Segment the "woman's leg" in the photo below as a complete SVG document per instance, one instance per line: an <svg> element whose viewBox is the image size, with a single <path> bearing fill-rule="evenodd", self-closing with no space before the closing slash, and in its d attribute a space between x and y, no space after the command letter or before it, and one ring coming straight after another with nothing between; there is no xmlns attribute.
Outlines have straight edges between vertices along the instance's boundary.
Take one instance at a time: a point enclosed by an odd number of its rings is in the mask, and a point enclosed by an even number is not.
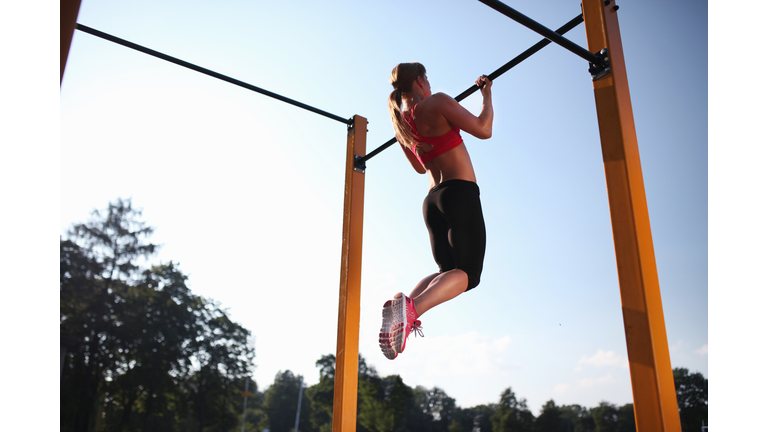
<svg viewBox="0 0 768 432"><path fill-rule="evenodd" d="M479 189L475 183L464 181L449 181L430 191L423 204L423 215L429 233L433 256L442 273L430 275L420 281L408 297L413 298L417 316L420 316L433 307L452 299L464 292L477 286L482 270L486 239L485 228L479 196ZM394 297L399 299L399 293Z"/></svg>
<svg viewBox="0 0 768 432"><path fill-rule="evenodd" d="M437 305L454 298L466 290L468 279L467 275L463 270L455 269L441 274L435 273L424 278L412 291L409 296L414 302L414 306L417 313L417 317L422 315L428 310ZM399 298L401 293L397 293L394 298Z"/></svg>
<svg viewBox="0 0 768 432"><path fill-rule="evenodd" d="M423 283L427 278L414 289L410 296L414 301L414 306L419 317L431 308L454 298L466 291L468 280L467 274L463 270L455 269L436 275L432 275L431 280L423 287Z"/></svg>
<svg viewBox="0 0 768 432"><path fill-rule="evenodd" d="M417 285L411 292L409 296L413 299L418 296L428 288L430 284L440 273L435 273L426 277L420 281Z"/></svg>

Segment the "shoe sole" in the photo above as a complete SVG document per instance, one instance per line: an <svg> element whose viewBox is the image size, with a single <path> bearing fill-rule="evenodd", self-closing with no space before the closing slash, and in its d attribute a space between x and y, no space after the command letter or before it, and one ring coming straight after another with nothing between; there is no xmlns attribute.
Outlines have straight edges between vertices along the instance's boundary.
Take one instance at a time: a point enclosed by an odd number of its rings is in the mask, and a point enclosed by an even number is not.
<svg viewBox="0 0 768 432"><path fill-rule="evenodd" d="M392 328L394 324L395 313L395 309L393 305L393 300L389 300L384 304L382 314L382 327L379 334L379 346L386 358L392 360L396 358L398 353L396 351L393 347L393 339Z"/></svg>
<svg viewBox="0 0 768 432"><path fill-rule="evenodd" d="M398 353L402 353L404 351L407 338L406 330L407 320L407 303L405 295L402 295L401 297L393 299L392 308L394 313L393 330L392 328L393 338L392 345L394 346L394 350Z"/></svg>

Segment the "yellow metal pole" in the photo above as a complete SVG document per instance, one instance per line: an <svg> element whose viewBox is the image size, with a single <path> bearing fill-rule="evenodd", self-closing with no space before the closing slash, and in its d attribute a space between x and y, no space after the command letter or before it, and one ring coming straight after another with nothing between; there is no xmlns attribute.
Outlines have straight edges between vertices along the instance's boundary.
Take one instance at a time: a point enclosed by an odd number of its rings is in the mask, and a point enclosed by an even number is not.
<svg viewBox="0 0 768 432"><path fill-rule="evenodd" d="M79 11L81 0L60 0L60 84L63 79L63 75L65 68L72 39L77 23L77 18Z"/></svg>
<svg viewBox="0 0 768 432"><path fill-rule="evenodd" d="M607 47L611 72L593 82L606 177L616 256L633 395L637 432L681 432L681 426L670 359L646 198L617 14L618 8L613 1L595 0L583 0L582 4L589 50L595 53Z"/></svg>
<svg viewBox="0 0 768 432"><path fill-rule="evenodd" d="M367 118L355 115L353 124L348 131L343 227L337 344L332 427L333 432L354 432L356 428L360 308L364 188L364 173L354 168L355 155L364 156L366 148Z"/></svg>

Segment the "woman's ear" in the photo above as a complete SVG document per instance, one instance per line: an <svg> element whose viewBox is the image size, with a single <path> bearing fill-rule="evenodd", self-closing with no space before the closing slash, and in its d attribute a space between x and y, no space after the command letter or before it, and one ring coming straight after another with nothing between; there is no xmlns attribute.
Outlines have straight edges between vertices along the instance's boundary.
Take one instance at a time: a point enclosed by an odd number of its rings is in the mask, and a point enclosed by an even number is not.
<svg viewBox="0 0 768 432"><path fill-rule="evenodd" d="M414 82L414 83L418 85L422 90L423 91L425 87L425 83L423 77L419 76L419 78L418 76Z"/></svg>

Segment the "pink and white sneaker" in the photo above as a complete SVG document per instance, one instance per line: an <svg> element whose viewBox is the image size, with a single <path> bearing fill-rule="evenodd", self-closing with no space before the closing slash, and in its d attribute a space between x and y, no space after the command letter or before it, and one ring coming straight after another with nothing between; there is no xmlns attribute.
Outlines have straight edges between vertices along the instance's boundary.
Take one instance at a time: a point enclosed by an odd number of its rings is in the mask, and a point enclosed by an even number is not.
<svg viewBox="0 0 768 432"><path fill-rule="evenodd" d="M391 360L397 358L397 353L392 345L393 339L392 327L393 325L393 315L392 300L388 300L383 306L382 319L382 326L379 335L379 342L380 348L385 356L386 357Z"/></svg>
<svg viewBox="0 0 768 432"><path fill-rule="evenodd" d="M421 322L416 319L417 315L415 309L413 300L401 293L401 296L388 301L384 304L382 328L379 335L379 344L382 351L388 359L392 359L396 358L398 354L404 351L407 339L412 332L416 332L419 336L423 337Z"/></svg>

